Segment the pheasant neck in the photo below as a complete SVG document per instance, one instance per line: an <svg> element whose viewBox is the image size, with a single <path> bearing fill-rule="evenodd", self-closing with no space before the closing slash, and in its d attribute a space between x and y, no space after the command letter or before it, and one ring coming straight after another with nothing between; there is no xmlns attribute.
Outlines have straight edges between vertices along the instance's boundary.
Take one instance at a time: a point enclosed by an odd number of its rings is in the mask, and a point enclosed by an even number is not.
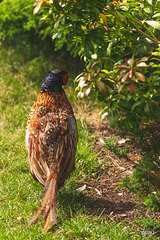
<svg viewBox="0 0 160 240"><path fill-rule="evenodd" d="M64 91L62 87L63 86L56 85L54 86L50 89L51 92L55 92L62 93Z"/></svg>
<svg viewBox="0 0 160 240"><path fill-rule="evenodd" d="M42 83L41 90L41 92L52 92L56 93L56 92L60 93L64 92L64 91L61 85L55 85L51 86L47 87L49 86L45 87Z"/></svg>

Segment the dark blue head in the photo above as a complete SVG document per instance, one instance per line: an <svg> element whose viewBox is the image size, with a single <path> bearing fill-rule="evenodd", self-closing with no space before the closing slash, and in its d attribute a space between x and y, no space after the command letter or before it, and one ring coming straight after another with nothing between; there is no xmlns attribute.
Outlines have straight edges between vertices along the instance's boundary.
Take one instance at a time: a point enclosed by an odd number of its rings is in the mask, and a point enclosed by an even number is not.
<svg viewBox="0 0 160 240"><path fill-rule="evenodd" d="M63 92L62 85L66 85L68 81L68 75L66 71L57 69L53 69L55 70L50 71L45 78L44 81L41 86L41 91L45 92L46 91L58 92L62 92L62 90Z"/></svg>

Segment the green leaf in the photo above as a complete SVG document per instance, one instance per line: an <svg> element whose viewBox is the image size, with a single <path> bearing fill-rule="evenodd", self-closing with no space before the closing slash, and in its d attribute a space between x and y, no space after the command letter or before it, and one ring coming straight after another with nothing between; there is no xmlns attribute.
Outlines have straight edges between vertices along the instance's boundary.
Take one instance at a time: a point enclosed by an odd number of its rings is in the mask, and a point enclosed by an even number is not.
<svg viewBox="0 0 160 240"><path fill-rule="evenodd" d="M151 14L153 11L151 6L147 6L149 7L145 7L144 10L146 13Z"/></svg>
<svg viewBox="0 0 160 240"><path fill-rule="evenodd" d="M113 110L113 115L115 123L117 123L119 119L119 116L117 110L115 110L114 112Z"/></svg>
<svg viewBox="0 0 160 240"><path fill-rule="evenodd" d="M107 56L110 56L111 55L112 45L114 43L110 42L107 48Z"/></svg>
<svg viewBox="0 0 160 240"><path fill-rule="evenodd" d="M158 118L160 118L160 106L154 103L152 103L151 107L153 115L154 115Z"/></svg>
<svg viewBox="0 0 160 240"><path fill-rule="evenodd" d="M54 25L54 28L57 29L59 27L60 21L61 20L57 20Z"/></svg>
<svg viewBox="0 0 160 240"><path fill-rule="evenodd" d="M58 33L55 33L52 37L52 39L53 41L56 37L57 39Z"/></svg>
<svg viewBox="0 0 160 240"><path fill-rule="evenodd" d="M109 74L109 71L105 69L102 69L101 72L103 72L107 74Z"/></svg>
<svg viewBox="0 0 160 240"><path fill-rule="evenodd" d="M77 15L75 14L71 14L68 16L69 20L70 20L74 22L74 21L78 21L79 20Z"/></svg>
<svg viewBox="0 0 160 240"><path fill-rule="evenodd" d="M157 13L152 16L153 18L160 17L160 13Z"/></svg>
<svg viewBox="0 0 160 240"><path fill-rule="evenodd" d="M157 56L159 56L160 58L160 51L158 52L153 52L152 55Z"/></svg>
<svg viewBox="0 0 160 240"><path fill-rule="evenodd" d="M112 113L109 119L109 122L110 126L114 128L115 126L115 121L114 120L113 113Z"/></svg>
<svg viewBox="0 0 160 240"><path fill-rule="evenodd" d="M104 112L106 113L103 113L101 117L101 121L107 117L108 116L108 112Z"/></svg>
<svg viewBox="0 0 160 240"><path fill-rule="evenodd" d="M123 25L125 22L126 26L128 21L127 18L124 14L125 13L121 13L117 11L116 14L118 18L121 22Z"/></svg>
<svg viewBox="0 0 160 240"><path fill-rule="evenodd" d="M144 107L144 110L148 115L150 111L149 107L149 103L147 102Z"/></svg>
<svg viewBox="0 0 160 240"><path fill-rule="evenodd" d="M155 68L159 68L160 66L160 64L153 64L152 67Z"/></svg>
<svg viewBox="0 0 160 240"><path fill-rule="evenodd" d="M116 101L112 101L111 105L110 106L111 109L114 110L116 109L117 103Z"/></svg>
<svg viewBox="0 0 160 240"><path fill-rule="evenodd" d="M136 102L135 102L132 107L131 110L132 113L134 109L138 106L142 104L144 102L141 100Z"/></svg>
<svg viewBox="0 0 160 240"><path fill-rule="evenodd" d="M126 128L130 130L132 127L132 125L129 119L130 118L126 118L125 121Z"/></svg>
<svg viewBox="0 0 160 240"><path fill-rule="evenodd" d="M58 0L54 0L54 3L53 3L55 7L58 11L63 11L63 9L59 4Z"/></svg>
<svg viewBox="0 0 160 240"><path fill-rule="evenodd" d="M101 13L99 15L101 19L102 19L104 24L107 25L107 21L108 23L107 19L106 15L105 15Z"/></svg>
<svg viewBox="0 0 160 240"><path fill-rule="evenodd" d="M147 0L147 2L151 5L153 5L153 0Z"/></svg>
<svg viewBox="0 0 160 240"><path fill-rule="evenodd" d="M148 91L143 94L143 95L145 98L149 98L150 96L150 91Z"/></svg>
<svg viewBox="0 0 160 240"><path fill-rule="evenodd" d="M157 29L160 30L160 23L156 21L150 20L149 20L145 21L145 22L152 27Z"/></svg>

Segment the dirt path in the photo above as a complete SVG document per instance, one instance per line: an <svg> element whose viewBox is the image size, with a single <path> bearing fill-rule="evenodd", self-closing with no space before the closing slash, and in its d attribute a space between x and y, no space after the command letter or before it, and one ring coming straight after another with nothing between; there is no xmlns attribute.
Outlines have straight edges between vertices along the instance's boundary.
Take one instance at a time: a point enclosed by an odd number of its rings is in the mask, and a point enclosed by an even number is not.
<svg viewBox="0 0 160 240"><path fill-rule="evenodd" d="M79 111L79 116L83 116L81 120L83 125L83 120L85 117L91 135L94 134L94 146L97 152L99 152L103 162L106 158L106 165L102 167L102 169L95 172L96 177L91 177L89 181L80 182L82 189L82 194L89 196L93 200L94 204L88 208L88 211L97 212L104 215L108 218L114 219L125 220L129 223L133 225L133 221L137 219L150 218L159 219L160 212L155 213L148 210L146 208L142 201L138 199L135 195L125 188L119 187L119 185L126 176L130 177L133 173L135 167L141 157L137 150L134 146L130 144L128 146L129 139L123 139L120 132L118 129L114 129L109 126L108 120L106 120L101 123L98 116L99 110L95 110L91 112L83 111L82 115ZM120 157L110 150L105 147L104 139L111 139L115 140L119 147L123 148L127 148L127 157ZM84 112L86 113L84 117ZM137 204L139 205L137 208Z"/></svg>

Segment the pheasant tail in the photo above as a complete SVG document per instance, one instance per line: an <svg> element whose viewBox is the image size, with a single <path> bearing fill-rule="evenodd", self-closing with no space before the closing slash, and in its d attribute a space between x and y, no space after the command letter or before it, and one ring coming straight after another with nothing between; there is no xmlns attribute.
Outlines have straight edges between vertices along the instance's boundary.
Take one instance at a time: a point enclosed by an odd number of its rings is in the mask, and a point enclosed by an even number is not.
<svg viewBox="0 0 160 240"><path fill-rule="evenodd" d="M42 194L41 199L41 203L39 208L32 219L30 221L29 219L28 225L31 226L37 222L40 216L42 216L45 220L44 227L43 225L42 231L46 231L51 227L56 224L57 209L56 200L58 188L58 185L57 174L53 172L51 172L45 184L43 193Z"/></svg>

